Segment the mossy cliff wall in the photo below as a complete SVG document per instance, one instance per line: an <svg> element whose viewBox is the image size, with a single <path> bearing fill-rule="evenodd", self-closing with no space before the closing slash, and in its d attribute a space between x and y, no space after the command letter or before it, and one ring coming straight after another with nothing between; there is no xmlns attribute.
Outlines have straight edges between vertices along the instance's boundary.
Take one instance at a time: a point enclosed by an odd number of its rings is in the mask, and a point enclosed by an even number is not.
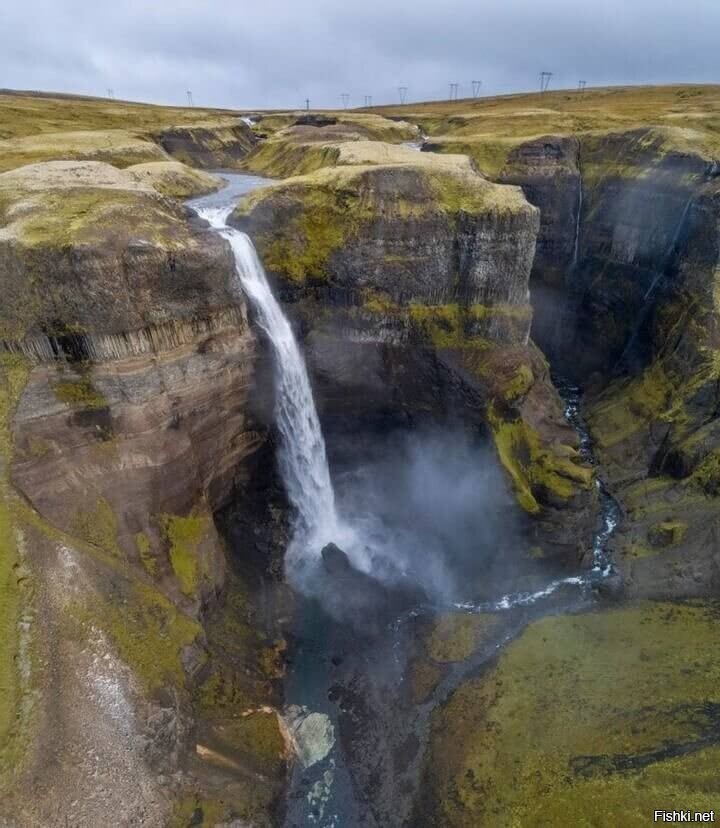
<svg viewBox="0 0 720 828"><path fill-rule="evenodd" d="M647 359L646 297L674 264L677 245L681 242L691 197L714 172L712 161L702 154L685 150L674 131L644 128L624 132L580 133L574 136L551 135L519 143L508 152L494 179L520 185L531 203L539 207L542 218L531 283L534 310L533 335L557 370L582 380L594 372L606 376L629 361Z"/></svg>
<svg viewBox="0 0 720 828"><path fill-rule="evenodd" d="M166 824L188 799L203 801L208 812L270 824L284 775L285 755L279 719L281 659L278 633L256 620L250 563L233 562L216 517L257 472L255 454L266 452L272 405L267 363L248 321L245 303L229 288L234 266L228 246L182 208L130 174L96 162L47 162L0 175L0 279L6 300L0 312L3 403L0 524L3 558L11 568L4 577L0 607L13 662L7 676L8 698L17 698L17 722L0 721L19 749L2 762L3 816L19 816L19 824L53 824L57 815L85 824L109 824L118 812L149 824ZM256 749L244 730L227 730L241 716L264 737ZM265 569L276 572L277 561L267 559Z"/></svg>
<svg viewBox="0 0 720 828"><path fill-rule="evenodd" d="M255 193L241 203L230 221L250 233L281 297L300 324L326 427L346 430L363 421L406 422L408 418L444 418L461 411L464 420L491 434L535 544L546 555L577 565L589 543L594 519L592 473L578 457L576 436L564 421L562 405L550 381L546 363L528 342L531 314L528 302L528 284L539 218L515 187L493 185L477 173L466 158L440 157L375 143L358 142L342 145L333 166L284 181Z"/></svg>
<svg viewBox="0 0 720 828"><path fill-rule="evenodd" d="M715 594L718 587L718 496L720 492L717 457L720 449L720 431L717 424L718 402L718 264L720 260L720 201L717 181L704 185L690 203L670 273L658 291L648 325L651 356L646 367L633 376L614 381L590 405L590 421L601 458L628 514L625 528L617 541L630 590L643 595L690 595Z"/></svg>

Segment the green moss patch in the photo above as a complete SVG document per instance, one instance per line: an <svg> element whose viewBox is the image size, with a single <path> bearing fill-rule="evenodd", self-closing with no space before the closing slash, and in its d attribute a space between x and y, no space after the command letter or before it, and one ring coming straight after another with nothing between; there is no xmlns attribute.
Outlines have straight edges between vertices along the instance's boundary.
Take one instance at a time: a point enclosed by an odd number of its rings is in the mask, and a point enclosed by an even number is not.
<svg viewBox="0 0 720 828"><path fill-rule="evenodd" d="M99 409L107 407L107 400L93 385L89 376L82 376L77 379L67 380L61 380L52 385L52 389L57 398L63 402L75 408L90 409Z"/></svg>
<svg viewBox="0 0 720 828"><path fill-rule="evenodd" d="M129 586L124 600L111 600L95 608L94 612L100 625L107 633L116 647L122 660L132 668L136 675L148 690L157 691L168 685L183 687L185 683L185 675L182 658L183 650L194 643L203 630L198 623L185 615L157 590L145 584L136 583Z"/></svg>
<svg viewBox="0 0 720 828"><path fill-rule="evenodd" d="M73 533L85 541L98 547L110 554L120 558L122 554L118 544L118 519L111 505L103 497L98 497L93 508L86 510L77 510L72 525Z"/></svg>
<svg viewBox="0 0 720 828"><path fill-rule="evenodd" d="M465 661L497 627L498 617L492 614L451 614L440 617L435 623L427 642L427 651L430 658L440 663Z"/></svg>
<svg viewBox="0 0 720 828"><path fill-rule="evenodd" d="M715 608L701 604L646 603L626 608L577 616L550 617L534 623L501 656L497 666L486 677L466 682L434 716L428 780L433 787L437 822L446 826L574 825L607 827L648 822L654 809L673 805L704 811L720 807L720 782L712 770L720 755L720 646Z"/></svg>
<svg viewBox="0 0 720 828"><path fill-rule="evenodd" d="M415 164L363 164L323 168L311 174L295 177L253 193L241 201L233 215L233 222L251 231L266 268L297 282L328 279L331 275L331 257L337 251L351 244L356 237L377 235L377 222L408 221L434 217L454 221L462 215L513 215L531 209L519 189L492 184L463 164L446 164L424 160Z"/></svg>
<svg viewBox="0 0 720 828"><path fill-rule="evenodd" d="M508 419L500 414L492 402L488 408L488 420L499 459L512 479L518 501L527 512L535 514L541 510L541 503L554 499L567 500L573 497L579 487L589 490L593 479L592 468L582 465L542 444L538 433L529 423L518 417Z"/></svg>
<svg viewBox="0 0 720 828"><path fill-rule="evenodd" d="M211 518L204 515L194 515L183 517L172 515L160 515L159 518L165 538L169 545L169 558L172 569L180 584L182 592L189 597L197 595L201 579L207 576L207 560L199 552L200 543L207 537L211 527Z"/></svg>

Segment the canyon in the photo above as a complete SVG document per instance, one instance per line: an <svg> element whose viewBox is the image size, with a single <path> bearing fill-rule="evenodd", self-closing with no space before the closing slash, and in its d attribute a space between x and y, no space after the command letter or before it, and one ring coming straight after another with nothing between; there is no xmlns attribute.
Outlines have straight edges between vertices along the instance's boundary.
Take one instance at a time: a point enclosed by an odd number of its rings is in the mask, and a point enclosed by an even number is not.
<svg viewBox="0 0 720 828"><path fill-rule="evenodd" d="M718 808L718 635L720 447L717 279L719 255L720 93L715 86L678 86L561 92L323 113L212 111L0 92L0 618L5 644L0 659L0 817L10 825L340 825L457 826L577 823L610 825L642 819L669 796L698 811ZM298 417L288 419L282 350L238 271L245 259L266 279L308 380ZM339 522L310 540L298 531L327 488L291 485L306 418L315 443L320 435ZM221 226L207 210L221 206Z"/></svg>

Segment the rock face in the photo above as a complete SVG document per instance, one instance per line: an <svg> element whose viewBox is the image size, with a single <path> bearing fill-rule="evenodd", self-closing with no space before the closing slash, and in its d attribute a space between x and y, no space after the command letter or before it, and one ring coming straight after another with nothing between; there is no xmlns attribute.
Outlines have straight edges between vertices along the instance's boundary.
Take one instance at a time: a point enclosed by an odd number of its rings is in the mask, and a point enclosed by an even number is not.
<svg viewBox="0 0 720 828"><path fill-rule="evenodd" d="M531 314L528 302L528 282L539 218L516 188L489 183L465 157L435 156L402 147L362 141L340 145L334 149L334 166L287 180L255 193L241 203L230 221L253 236L265 266L278 282L278 290L300 322L306 338L309 363L318 383L320 409L326 424L388 418L447 417L462 408L464 419L491 433L523 510L531 516L533 542L543 554L577 565L589 544L594 518L591 472L577 456L577 437L564 420L563 410L543 359L528 342Z"/></svg>
<svg viewBox="0 0 720 828"><path fill-rule="evenodd" d="M717 166L701 145L687 146L687 136L674 129L644 128L625 131L542 137L514 143L506 152L494 176L521 186L542 217L532 275L533 335L557 372L574 378L597 396L589 402L588 417L602 471L620 501L626 520L614 543L630 594L658 597L710 594L717 590L715 456L717 313L713 294L717 261Z"/></svg>
<svg viewBox="0 0 720 828"><path fill-rule="evenodd" d="M580 227L583 193L580 172L579 143L576 137L548 136L521 144L509 152L506 163L496 178L500 181L520 185L531 204L539 208L541 218L531 279L533 314L533 338L548 357L555 360L567 345L565 326L570 305L568 295L574 287L572 280L578 263L580 239Z"/></svg>
<svg viewBox="0 0 720 828"><path fill-rule="evenodd" d="M716 287L720 245L720 189L715 181L702 187L690 203L671 271L658 293L648 324L652 355L649 364L634 377L615 381L594 400L589 414L601 457L627 511L627 522L618 542L631 592L651 596L716 594L719 581L717 496L718 492L718 409L717 386L718 313Z"/></svg>
<svg viewBox="0 0 720 828"><path fill-rule="evenodd" d="M216 177L174 161L166 161L133 165L126 169L139 181L149 183L152 187L165 196L180 199L187 199L213 192L221 188L222 182Z"/></svg>
<svg viewBox="0 0 720 828"><path fill-rule="evenodd" d="M251 129L242 120L229 118L221 121L211 121L180 127L172 127L153 134L153 138L169 156L188 165L205 169L235 169L240 165L256 143L256 139Z"/></svg>
<svg viewBox="0 0 720 828"><path fill-rule="evenodd" d="M240 634L254 609L245 569L230 560L215 517L231 503L256 471L256 453L265 450L272 407L271 384L262 378L269 367L248 321L244 300L230 288L234 262L224 242L182 207L128 173L98 162L47 162L0 174L0 259L3 398L8 425L2 451L4 521L35 596L24 608L42 623L31 625L32 644L8 638L18 665L22 647L33 646L49 666L52 687L27 666L35 695L18 696L33 700L32 718L42 722L38 743L18 727L13 809L30 824L54 822L53 809L93 825L112 821L113 796L97 798L97 784L118 790L124 812L152 824L165 824L188 795L212 801L220 785L235 812L249 817L270 813L284 774L284 748L277 717L268 705L278 704L279 657L273 647L275 632L256 623ZM236 733L227 731L228 721L264 705L268 711ZM266 756L239 749L257 727ZM14 629L16 608L2 594L3 628ZM74 759L93 751L101 768L99 773ZM250 793L246 774L259 772L266 781ZM80 688L73 675L86 664L89 678ZM71 709L87 693L87 711ZM116 734L120 715L128 747ZM181 764L189 769L184 781L174 776ZM8 784L10 767L2 763L1 781Z"/></svg>

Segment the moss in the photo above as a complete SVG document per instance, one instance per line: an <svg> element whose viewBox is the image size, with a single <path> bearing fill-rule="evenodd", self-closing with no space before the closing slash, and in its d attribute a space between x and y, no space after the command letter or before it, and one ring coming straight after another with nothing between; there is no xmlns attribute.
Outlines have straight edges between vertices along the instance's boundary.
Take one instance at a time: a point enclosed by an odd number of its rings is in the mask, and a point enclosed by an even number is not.
<svg viewBox="0 0 720 828"><path fill-rule="evenodd" d="M122 557L122 553L118 544L118 519L111 505L103 497L98 497L94 508L89 510L78 510L72 522L72 532L82 539L116 557Z"/></svg>
<svg viewBox="0 0 720 828"><path fill-rule="evenodd" d="M717 706L720 702L720 646L716 632L717 618L713 607L700 604L643 603L632 607L577 616L549 617L534 623L502 654L496 667L484 678L469 681L454 693L445 708L434 714L428 780L435 788L434 804L438 823L449 826L555 825L560 824L610 826L643 822L660 802L682 803L682 807L706 810L720 807L720 784L712 772L720 752L713 743L717 729Z"/></svg>
<svg viewBox="0 0 720 828"><path fill-rule="evenodd" d="M229 110L215 110L198 107L172 107L122 101L48 94L21 94L0 92L0 139L81 130L85 131L132 130L136 132L148 132L174 126L230 120L237 117L237 113Z"/></svg>
<svg viewBox="0 0 720 828"><path fill-rule="evenodd" d="M29 435L28 440L28 450L31 456L38 459L46 456L52 449L51 443L44 438L36 435Z"/></svg>
<svg viewBox="0 0 720 828"><path fill-rule="evenodd" d="M501 304L490 306L475 304L467 306L456 304L431 305L412 303L409 308L410 319L432 342L435 348L485 351L492 344L485 338L476 334L475 329L478 323L493 320L518 321L523 322L527 319L528 307Z"/></svg>
<svg viewBox="0 0 720 828"><path fill-rule="evenodd" d="M201 579L207 576L207 560L199 554L199 546L202 540L206 538L210 529L211 521L207 516L195 514L187 517L172 515L160 515L159 519L165 537L169 545L169 558L173 571L179 582L183 593L191 597L197 595Z"/></svg>
<svg viewBox="0 0 720 828"><path fill-rule="evenodd" d="M76 190L43 192L41 208L29 213L18 221L14 228L24 243L30 246L45 246L55 249L64 249L82 242L101 238L106 241L106 228L112 225L119 238L123 232L128 236L142 239L159 244L173 244L173 226L176 219L159 200L159 196L153 193L87 187Z"/></svg>
<svg viewBox="0 0 720 828"><path fill-rule="evenodd" d="M666 372L662 363L658 361L649 367L638 379L613 385L592 408L589 415L589 422L595 439L602 448L610 448L622 442L643 429L649 420L661 418L668 419L678 416L678 408L683 402L676 394L677 382Z"/></svg>
<svg viewBox="0 0 720 828"><path fill-rule="evenodd" d="M254 758L266 765L277 766L284 762L286 745L279 724L277 715L274 711L261 709L245 713L242 717L237 718L220 728L217 732L228 743L237 748L251 751Z"/></svg>
<svg viewBox="0 0 720 828"><path fill-rule="evenodd" d="M141 532L135 534L134 538L139 558L145 569L151 577L155 577L158 572L158 563L157 559L153 553L151 543L145 532Z"/></svg>
<svg viewBox="0 0 720 828"><path fill-rule="evenodd" d="M403 308L393 301L387 294L373 290L367 289L363 295L362 309L374 314L389 315L395 315L402 312Z"/></svg>
<svg viewBox="0 0 720 828"><path fill-rule="evenodd" d="M444 165L430 158L421 163L383 164L363 164L322 168L311 174L294 177L254 192L240 202L234 214L235 221L252 224L254 238L266 267L297 282L328 279L332 275L330 266L333 253L347 246L364 233L377 235L377 221L390 222L441 216L454 222L462 213L498 215L527 211L529 207L519 189L491 184L469 168ZM391 180L400 169L407 173L406 186L389 188L383 185L384 178Z"/></svg>
<svg viewBox="0 0 720 828"><path fill-rule="evenodd" d="M236 815L230 801L225 799L213 799L197 795L188 795L181 798L175 805L167 828L189 828L197 826L215 826L229 823Z"/></svg>
<svg viewBox="0 0 720 828"><path fill-rule="evenodd" d="M482 614L451 614L440 617L434 626L427 642L427 652L431 659L441 663L465 661L497 627L498 617L489 613Z"/></svg>
<svg viewBox="0 0 720 828"><path fill-rule="evenodd" d="M284 178L308 174L326 166L332 166L338 160L339 152L337 146L308 143L295 143L282 135L261 143L257 148L245 161L243 165L247 170L273 178Z"/></svg>
<svg viewBox="0 0 720 828"><path fill-rule="evenodd" d="M431 141L431 147L434 152L447 153L461 153L470 157L475 163L480 171L489 178L494 180L498 178L505 165L512 150L524 141L530 140L530 135L519 138L508 137L501 135L481 135L436 138Z"/></svg>
<svg viewBox="0 0 720 828"><path fill-rule="evenodd" d="M177 161L165 161L139 164L128 167L127 172L140 182L149 184L162 194L169 197L183 200L214 192L220 189L223 183L221 179L216 176L197 170Z"/></svg>
<svg viewBox="0 0 720 828"><path fill-rule="evenodd" d="M140 163L165 160L169 157L157 144L140 138L122 130L98 130L48 133L4 140L0 140L0 172L31 164L54 160L88 160L105 162L121 168Z"/></svg>
<svg viewBox="0 0 720 828"><path fill-rule="evenodd" d="M504 391L504 398L506 402L511 402L525 395L531 387L535 379L533 372L530 366L522 362L517 368L514 375L506 385Z"/></svg>
<svg viewBox="0 0 720 828"><path fill-rule="evenodd" d="M685 521L665 521L652 525L648 531L648 538L653 546L667 547L680 544L684 538L688 525Z"/></svg>
<svg viewBox="0 0 720 828"><path fill-rule="evenodd" d="M51 389L58 399L74 408L93 409L107 408L107 400L93 385L89 376L85 375L77 379L69 380L62 380L53 384Z"/></svg>
<svg viewBox="0 0 720 828"><path fill-rule="evenodd" d="M402 117L419 124L432 139L433 146L442 146L445 141L456 145L440 151L466 152L476 158L481 168L492 174L501 168L507 155L504 147L548 135L599 136L651 126L661 134L661 149L666 152L674 148L683 153L693 152L708 158L717 157L720 151L717 128L720 111L720 92L717 86L692 87L662 86L614 87L588 89L582 95L566 90L542 93L485 97L472 100L445 101L376 108L377 112L387 116Z"/></svg>
<svg viewBox="0 0 720 828"><path fill-rule="evenodd" d="M526 422L519 418L507 419L500 414L492 402L487 409L488 420L500 461L512 479L518 501L524 510L534 515L541 511L541 503L549 498L567 500L574 496L578 488L589 489L592 484L593 474L591 468L577 464L571 459L542 445L538 433Z"/></svg>
<svg viewBox="0 0 720 828"><path fill-rule="evenodd" d="M135 583L128 587L128 592L121 599L108 601L94 608L93 615L114 643L122 660L132 668L138 678L149 691L156 691L168 685L184 687L185 675L182 658L184 649L195 643L202 630L200 624L185 615L156 589L145 584Z"/></svg>
<svg viewBox="0 0 720 828"><path fill-rule="evenodd" d="M213 797L205 793L189 793L184 795L176 802L168 823L168 828L217 828L221 826L236 824L251 824L260 828L271 828L272 822L269 812L267 795L262 784L248 780L233 780L233 784Z"/></svg>
<svg viewBox="0 0 720 828"><path fill-rule="evenodd" d="M21 700L24 690L20 671L22 660L20 629L21 614L27 598L27 577L23 571L20 550L18 545L20 528L13 504L14 497L9 480L9 470L12 458L12 420L14 411L29 375L29 365L23 357L0 353L0 637L2 641L0 648L0 771L1 788L9 781L11 773L17 770L23 754L23 707Z"/></svg>
<svg viewBox="0 0 720 828"><path fill-rule="evenodd" d="M286 643L282 640L271 642L262 632L262 627L256 616L257 610L247 586L237 574L231 573L225 590L224 604L205 622L208 644L214 668L194 690L194 706L199 715L211 721L231 719L241 715L249 709L257 708L267 703L274 682L283 676L284 665L282 653Z"/></svg>

